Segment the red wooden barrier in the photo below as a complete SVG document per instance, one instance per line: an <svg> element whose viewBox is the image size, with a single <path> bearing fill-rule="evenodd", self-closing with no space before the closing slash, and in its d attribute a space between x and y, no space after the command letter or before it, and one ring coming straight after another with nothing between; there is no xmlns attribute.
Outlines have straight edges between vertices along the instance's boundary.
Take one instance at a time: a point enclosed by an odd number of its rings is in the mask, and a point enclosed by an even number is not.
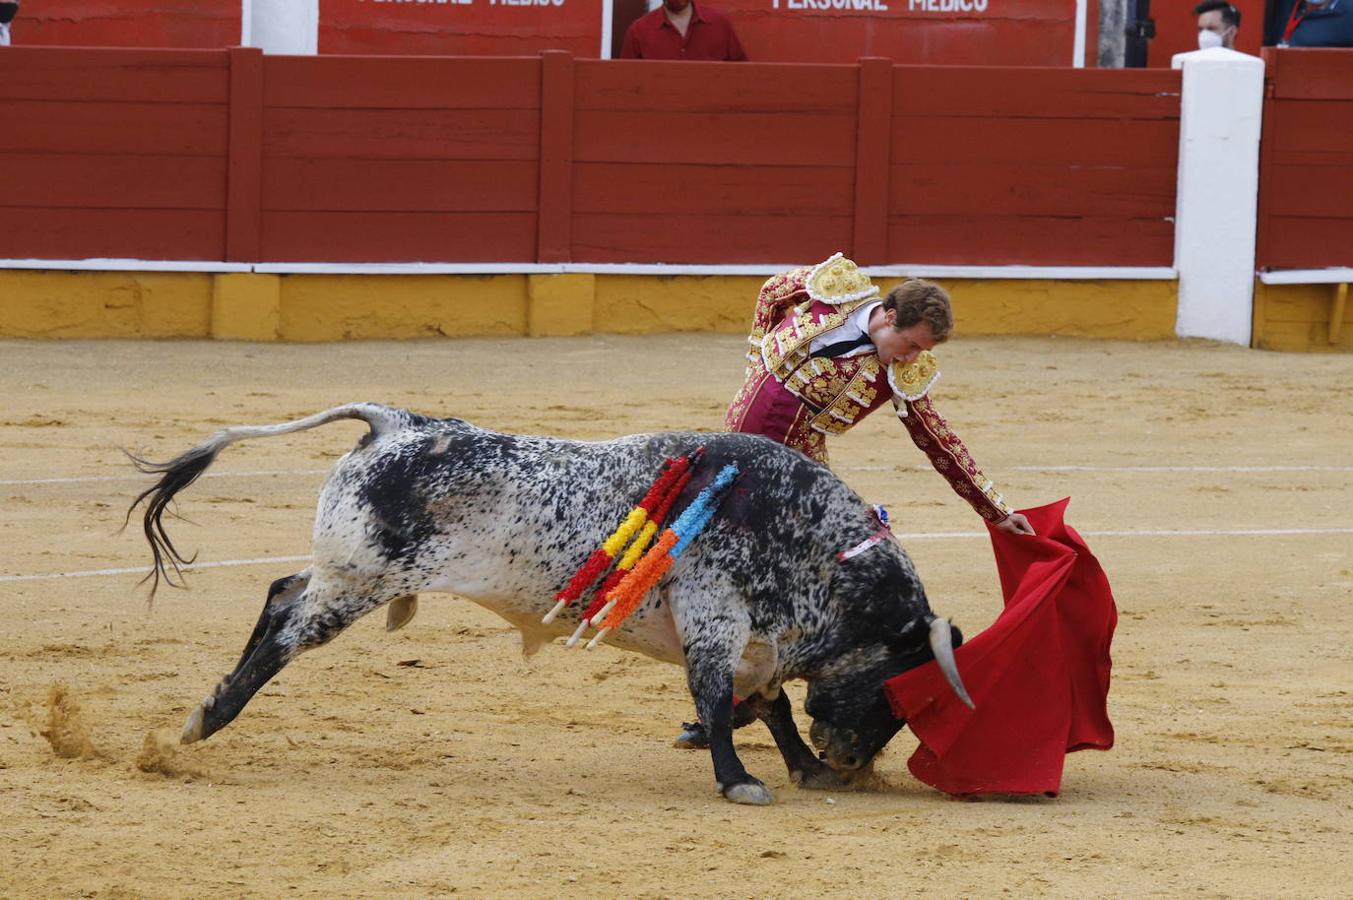
<svg viewBox="0 0 1353 900"><path fill-rule="evenodd" d="M0 55L0 98L15 127L0 129L0 160L15 176L0 182L0 224L12 237L5 252L12 257L334 261L779 263L823 258L839 248L868 263L1170 265L1180 74L1168 71L895 67L881 59L838 65L605 62L549 53L543 58L292 57L233 51L12 50Z"/></svg>
<svg viewBox="0 0 1353 900"><path fill-rule="evenodd" d="M226 158L230 78L226 51L136 51L12 47L0 52L0 161L7 175L0 182L0 231L5 234L4 256L15 258L128 257L146 259L221 260L225 251Z"/></svg>
<svg viewBox="0 0 1353 900"><path fill-rule="evenodd" d="M1172 265L1180 75L1172 71L1005 69L942 67L899 67L895 70L888 258L899 261L961 264L1096 265L1165 266Z"/></svg>
<svg viewBox="0 0 1353 900"><path fill-rule="evenodd" d="M330 54L468 55L533 55L544 50L564 50L584 58L601 55L603 0L432 0L416 3L374 3L363 0L320 0L319 53Z"/></svg>
<svg viewBox="0 0 1353 900"><path fill-rule="evenodd" d="M152 5L140 0L23 0L13 28L13 41L16 46L51 45L88 47L191 48L217 49L239 44L241 39L242 0L157 0Z"/></svg>
<svg viewBox="0 0 1353 900"><path fill-rule="evenodd" d="M1257 259L1259 268L1313 268L1353 266L1353 127L1353 50L1303 48L1287 50L1266 48L1263 55L1267 66L1267 96L1264 108Z"/></svg>
<svg viewBox="0 0 1353 900"><path fill-rule="evenodd" d="M541 64L538 59L299 57L269 56L264 57L262 259L270 261L535 261L539 175Z"/></svg>
<svg viewBox="0 0 1353 900"><path fill-rule="evenodd" d="M585 261L719 263L822 258L852 244L858 67L854 66L735 65L691 62L581 61L577 64L573 191L573 258Z"/></svg>

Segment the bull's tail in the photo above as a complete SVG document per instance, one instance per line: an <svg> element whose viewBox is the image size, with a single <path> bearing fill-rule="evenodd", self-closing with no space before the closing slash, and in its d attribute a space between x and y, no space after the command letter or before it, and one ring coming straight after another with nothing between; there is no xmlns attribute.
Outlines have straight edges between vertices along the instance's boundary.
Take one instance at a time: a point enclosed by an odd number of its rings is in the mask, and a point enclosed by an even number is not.
<svg viewBox="0 0 1353 900"><path fill-rule="evenodd" d="M175 496L205 472L224 448L236 442L261 437L270 437L307 430L341 419L361 419L369 424L372 437L412 424L419 419L415 414L373 403L354 403L336 407L296 421L263 426L240 426L223 429L204 442L169 461L158 463L127 454L140 471L161 476L157 482L134 499L127 513L128 522L133 511L144 502L143 530L152 552L153 567L146 577L152 582L150 594L153 598L162 578L169 586L184 587L182 566L191 564L196 557L185 558L174 546L165 529L162 517Z"/></svg>

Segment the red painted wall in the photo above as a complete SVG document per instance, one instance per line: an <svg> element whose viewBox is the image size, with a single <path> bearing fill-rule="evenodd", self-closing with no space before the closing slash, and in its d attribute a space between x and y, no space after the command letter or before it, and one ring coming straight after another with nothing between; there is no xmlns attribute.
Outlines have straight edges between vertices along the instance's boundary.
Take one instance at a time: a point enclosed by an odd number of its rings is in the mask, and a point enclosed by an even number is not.
<svg viewBox="0 0 1353 900"><path fill-rule="evenodd" d="M1269 91L1264 108L1257 261L1259 268L1300 268L1353 267L1353 127L1353 49L1264 49Z"/></svg>
<svg viewBox="0 0 1353 900"><path fill-rule="evenodd" d="M538 58L496 59L305 57L264 57L263 134L261 189L261 259L269 261L535 261L542 65Z"/></svg>
<svg viewBox="0 0 1353 900"><path fill-rule="evenodd" d="M750 57L755 61L852 63L861 56L884 56L900 63L960 65L1009 65L1072 66L1075 12L1075 0L814 0L713 0L713 5L728 13ZM1091 14L1097 18L1097 4L1091 3Z"/></svg>
<svg viewBox="0 0 1353 900"><path fill-rule="evenodd" d="M901 67L895 69L889 185L889 259L900 261L961 264L1172 265L1178 140L1179 74L1171 71L1008 69Z"/></svg>
<svg viewBox="0 0 1353 900"><path fill-rule="evenodd" d="M602 0L450 0L421 3L374 3L363 0L320 0L319 52L325 54L474 55L534 55L542 50L561 49L580 57L599 57L601 52Z"/></svg>
<svg viewBox="0 0 1353 900"><path fill-rule="evenodd" d="M1197 17L1192 11L1200 0L1152 0L1151 14L1156 26L1156 36L1148 45L1148 66L1170 68L1173 54L1197 50ZM1265 0L1230 0L1242 16L1235 49L1241 52L1259 55L1264 31Z"/></svg>
<svg viewBox="0 0 1353 900"><path fill-rule="evenodd" d="M16 46L0 52L0 106L5 123L0 129L0 163L6 174L0 181L0 232L5 235L4 255L11 258L121 257L146 259L223 260L226 209L229 72L226 51L158 51L31 48Z"/></svg>
<svg viewBox="0 0 1353 900"><path fill-rule="evenodd" d="M0 181L0 216L9 257L336 261L780 263L822 258L840 248L864 263L1170 265L1179 79L1178 72L897 66L876 58L851 66L580 61L563 52L525 59L264 56L257 51L136 51L15 48L0 55L0 99L15 125L0 130L0 164L16 176Z"/></svg>
<svg viewBox="0 0 1353 900"><path fill-rule="evenodd" d="M241 43L241 0L157 0L152 5L140 0L23 0L12 28L12 41L15 46L53 45L91 47L185 48L223 48Z"/></svg>

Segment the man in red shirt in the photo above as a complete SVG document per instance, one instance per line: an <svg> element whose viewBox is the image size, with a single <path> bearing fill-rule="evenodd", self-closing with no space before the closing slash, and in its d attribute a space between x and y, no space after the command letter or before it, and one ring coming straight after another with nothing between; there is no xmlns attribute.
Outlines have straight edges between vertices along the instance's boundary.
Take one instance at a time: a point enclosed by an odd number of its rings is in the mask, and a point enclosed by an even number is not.
<svg viewBox="0 0 1353 900"><path fill-rule="evenodd" d="M709 7L695 4L695 0L664 0L664 4L635 21L627 29L621 53L622 59L736 61L746 61L747 57L726 15Z"/></svg>

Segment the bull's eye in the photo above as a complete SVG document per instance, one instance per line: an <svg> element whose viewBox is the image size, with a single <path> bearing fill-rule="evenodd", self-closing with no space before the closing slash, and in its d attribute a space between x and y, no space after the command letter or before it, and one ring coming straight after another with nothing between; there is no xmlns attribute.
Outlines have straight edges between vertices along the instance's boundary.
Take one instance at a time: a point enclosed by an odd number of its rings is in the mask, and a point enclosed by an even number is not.
<svg viewBox="0 0 1353 900"><path fill-rule="evenodd" d="M830 733L830 727L821 722L815 721L810 728L810 740L816 750L823 751L828 746Z"/></svg>

